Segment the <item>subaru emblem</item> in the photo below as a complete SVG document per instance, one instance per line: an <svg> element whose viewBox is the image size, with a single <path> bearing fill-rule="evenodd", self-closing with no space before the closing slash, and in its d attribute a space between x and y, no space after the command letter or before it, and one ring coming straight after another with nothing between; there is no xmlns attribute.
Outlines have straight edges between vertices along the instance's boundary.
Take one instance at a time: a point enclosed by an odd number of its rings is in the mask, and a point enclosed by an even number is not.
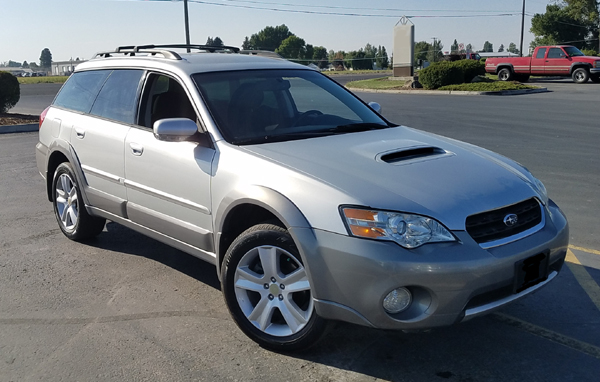
<svg viewBox="0 0 600 382"><path fill-rule="evenodd" d="M505 216L503 220L504 224L508 227L511 227L517 224L518 220L518 216L515 214L509 214Z"/></svg>

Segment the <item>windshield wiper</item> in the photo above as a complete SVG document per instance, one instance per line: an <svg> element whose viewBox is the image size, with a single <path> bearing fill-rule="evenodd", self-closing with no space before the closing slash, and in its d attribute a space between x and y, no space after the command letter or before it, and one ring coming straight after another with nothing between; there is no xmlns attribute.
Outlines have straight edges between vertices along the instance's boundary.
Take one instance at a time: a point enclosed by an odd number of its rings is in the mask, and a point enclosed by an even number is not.
<svg viewBox="0 0 600 382"><path fill-rule="evenodd" d="M339 125L333 128L326 130L335 133L359 132L364 131L384 129L388 128L391 126L375 123L354 123L350 124Z"/></svg>

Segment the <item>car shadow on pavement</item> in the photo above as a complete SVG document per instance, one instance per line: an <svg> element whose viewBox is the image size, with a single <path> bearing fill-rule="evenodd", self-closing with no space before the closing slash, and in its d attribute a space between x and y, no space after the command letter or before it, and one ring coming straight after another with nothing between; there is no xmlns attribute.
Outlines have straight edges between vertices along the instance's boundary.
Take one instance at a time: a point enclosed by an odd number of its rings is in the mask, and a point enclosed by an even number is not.
<svg viewBox="0 0 600 382"><path fill-rule="evenodd" d="M425 332L406 333L399 331L386 331L340 323L316 346L301 354L288 354L290 356L329 366L332 371L331 380L348 380L353 381L372 380L368 376L377 380L394 381L461 381L465 382L486 381L560 381L568 380L594 381L600 371L600 363L597 359L582 357L580 353L499 322L490 315L458 325Z"/></svg>
<svg viewBox="0 0 600 382"><path fill-rule="evenodd" d="M215 266L197 258L116 223L108 221L105 227L106 232L101 233L98 237L86 242L87 245L103 249L142 257L159 262L167 266L199 281L215 289L220 290L220 283L217 276Z"/></svg>

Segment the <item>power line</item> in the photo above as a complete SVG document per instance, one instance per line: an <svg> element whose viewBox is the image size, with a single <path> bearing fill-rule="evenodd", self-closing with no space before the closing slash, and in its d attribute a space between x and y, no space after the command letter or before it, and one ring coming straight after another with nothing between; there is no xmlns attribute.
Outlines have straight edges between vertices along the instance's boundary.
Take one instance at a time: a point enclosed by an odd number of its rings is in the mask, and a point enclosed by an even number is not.
<svg viewBox="0 0 600 382"><path fill-rule="evenodd" d="M265 10L278 12L293 13L318 15L341 16L364 17L372 17L399 18L405 15L400 14L392 15L361 13L339 12L329 12L293 9L271 8L267 7L236 4L217 3L215 2L199 0L188 0L189 2L194 3L217 6L246 9ZM496 14L482 14L460 15L417 15L405 16L408 18L463 18L496 17L503 17L520 15L520 13L498 13ZM162 2L171 0L136 0L139 1L160 1ZM229 0L221 0L225 2ZM399 12L403 12L400 9ZM277 4L275 5L284 6Z"/></svg>

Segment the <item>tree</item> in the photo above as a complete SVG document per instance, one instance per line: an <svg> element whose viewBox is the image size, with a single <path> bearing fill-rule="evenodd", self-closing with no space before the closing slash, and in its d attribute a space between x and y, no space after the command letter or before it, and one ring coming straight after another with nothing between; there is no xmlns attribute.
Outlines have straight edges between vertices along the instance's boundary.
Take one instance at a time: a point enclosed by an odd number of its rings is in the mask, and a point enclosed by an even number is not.
<svg viewBox="0 0 600 382"><path fill-rule="evenodd" d="M520 53L519 49L516 48L516 44L515 44L512 42L511 42L508 47L507 51L511 53L518 54Z"/></svg>
<svg viewBox="0 0 600 382"><path fill-rule="evenodd" d="M504 52L504 46L502 43L498 49L498 52Z"/></svg>
<svg viewBox="0 0 600 382"><path fill-rule="evenodd" d="M587 0L570 0L562 3L547 5L545 14L535 14L532 19L530 31L536 36L530 46L534 47L539 45L570 44L579 48L583 48L596 45L593 37L597 36L598 20L597 1L590 1L596 5L595 11L591 11L585 3L591 3Z"/></svg>
<svg viewBox="0 0 600 382"><path fill-rule="evenodd" d="M7 66L10 67L18 68L22 66L22 64L21 63L10 60L9 61Z"/></svg>
<svg viewBox="0 0 600 382"><path fill-rule="evenodd" d="M473 50L472 43L471 45L470 43L466 45L466 49L468 52L472 52Z"/></svg>
<svg viewBox="0 0 600 382"><path fill-rule="evenodd" d="M442 53L443 45L441 41L442 40L434 40L434 42L429 51L427 55L427 60L431 62L434 62L441 61L443 57L443 51Z"/></svg>
<svg viewBox="0 0 600 382"><path fill-rule="evenodd" d="M312 60L314 53L314 46L310 44L306 44L305 46L304 57L306 59Z"/></svg>
<svg viewBox="0 0 600 382"><path fill-rule="evenodd" d="M4 71L0 71L0 113L4 113L17 104L20 98L20 85L16 77L8 72Z"/></svg>
<svg viewBox="0 0 600 382"><path fill-rule="evenodd" d="M306 50L304 40L294 35L292 35L285 39L275 51L275 52L288 59L304 59Z"/></svg>
<svg viewBox="0 0 600 382"><path fill-rule="evenodd" d="M213 42L213 46L223 46L224 44L220 37L219 38L218 36L214 38Z"/></svg>
<svg viewBox="0 0 600 382"><path fill-rule="evenodd" d="M242 49L246 50L250 50L251 49L251 45L248 37L246 36L242 44Z"/></svg>
<svg viewBox="0 0 600 382"><path fill-rule="evenodd" d="M40 66L43 68L47 68L51 67L52 61L52 55L49 49L48 48L44 48L41 53L39 60L40 60Z"/></svg>
<svg viewBox="0 0 600 382"><path fill-rule="evenodd" d="M414 44L414 52L415 66L417 66L418 59L423 61L427 60L427 56L432 47L428 42L424 41L421 41Z"/></svg>
<svg viewBox="0 0 600 382"><path fill-rule="evenodd" d="M389 66L389 59L386 50L384 46L379 46L377 50L376 59L376 63L378 68L385 69Z"/></svg>
<svg viewBox="0 0 600 382"><path fill-rule="evenodd" d="M23 68L29 68L29 65L27 61L24 61L22 65Z"/></svg>
<svg viewBox="0 0 600 382"><path fill-rule="evenodd" d="M456 38L451 46L451 54L458 54L459 52L459 45Z"/></svg>
<svg viewBox="0 0 600 382"><path fill-rule="evenodd" d="M294 34L288 29L288 27L283 24L277 27L273 27L267 26L262 30L255 34L251 35L249 42L249 49L256 50L264 50L275 51L282 43L286 39Z"/></svg>
<svg viewBox="0 0 600 382"><path fill-rule="evenodd" d="M312 58L317 64L319 68L323 69L327 68L327 67L329 63L328 57L328 53L325 47L319 46L318 47L314 47L313 52Z"/></svg>
<svg viewBox="0 0 600 382"><path fill-rule="evenodd" d="M488 41L485 41L482 52L493 52L493 44Z"/></svg>
<svg viewBox="0 0 600 382"><path fill-rule="evenodd" d="M35 70L39 68L38 64L34 62L30 62L32 63L29 63L29 68L33 69Z"/></svg>

